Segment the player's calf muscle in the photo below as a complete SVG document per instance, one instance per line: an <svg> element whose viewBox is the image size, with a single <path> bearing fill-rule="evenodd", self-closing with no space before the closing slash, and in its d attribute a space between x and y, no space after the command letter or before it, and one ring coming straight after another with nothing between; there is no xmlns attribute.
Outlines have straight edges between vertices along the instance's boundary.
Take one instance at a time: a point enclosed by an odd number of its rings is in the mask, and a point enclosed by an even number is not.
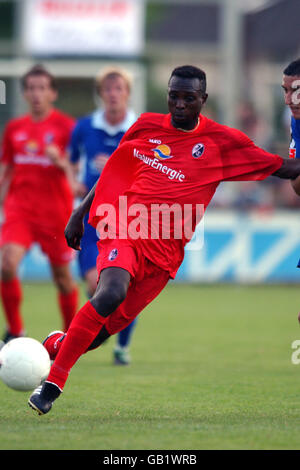
<svg viewBox="0 0 300 470"><path fill-rule="evenodd" d="M74 289L76 285L71 274L70 270L69 265L65 265L59 266L51 265L53 279L57 288L64 294L68 294L69 293Z"/></svg>

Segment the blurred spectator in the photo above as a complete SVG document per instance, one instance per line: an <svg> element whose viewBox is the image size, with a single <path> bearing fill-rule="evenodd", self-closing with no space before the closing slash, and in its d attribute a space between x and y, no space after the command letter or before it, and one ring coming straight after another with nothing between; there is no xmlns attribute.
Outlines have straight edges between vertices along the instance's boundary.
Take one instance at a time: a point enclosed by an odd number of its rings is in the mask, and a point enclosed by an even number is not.
<svg viewBox="0 0 300 470"><path fill-rule="evenodd" d="M243 132L257 145L265 150L270 151L271 139L271 131L270 127L264 118L259 115L256 111L252 103L250 101L241 103L238 112L238 128Z"/></svg>

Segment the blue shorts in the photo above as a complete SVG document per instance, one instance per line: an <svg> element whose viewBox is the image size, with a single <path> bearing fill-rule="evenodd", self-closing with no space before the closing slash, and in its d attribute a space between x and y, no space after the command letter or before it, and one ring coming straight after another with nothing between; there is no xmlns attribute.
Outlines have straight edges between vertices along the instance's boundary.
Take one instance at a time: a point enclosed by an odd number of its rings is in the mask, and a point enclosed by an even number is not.
<svg viewBox="0 0 300 470"><path fill-rule="evenodd" d="M300 268L300 258L297 265L298 268Z"/></svg>
<svg viewBox="0 0 300 470"><path fill-rule="evenodd" d="M84 278L87 271L93 268L96 268L96 264L97 258L99 254L97 244L99 240L95 228L88 224L88 216L86 216L84 220L84 234L81 240L81 251L79 251L78 259L80 271L82 278Z"/></svg>

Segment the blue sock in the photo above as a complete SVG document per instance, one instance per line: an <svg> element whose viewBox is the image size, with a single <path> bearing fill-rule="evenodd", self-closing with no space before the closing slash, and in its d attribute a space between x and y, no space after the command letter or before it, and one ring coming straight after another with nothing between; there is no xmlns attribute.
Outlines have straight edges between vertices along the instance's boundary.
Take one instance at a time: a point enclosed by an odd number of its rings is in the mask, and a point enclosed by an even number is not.
<svg viewBox="0 0 300 470"><path fill-rule="evenodd" d="M123 348L126 347L128 347L130 343L132 334L136 323L136 319L134 319L126 328L119 332L117 341L117 345Z"/></svg>

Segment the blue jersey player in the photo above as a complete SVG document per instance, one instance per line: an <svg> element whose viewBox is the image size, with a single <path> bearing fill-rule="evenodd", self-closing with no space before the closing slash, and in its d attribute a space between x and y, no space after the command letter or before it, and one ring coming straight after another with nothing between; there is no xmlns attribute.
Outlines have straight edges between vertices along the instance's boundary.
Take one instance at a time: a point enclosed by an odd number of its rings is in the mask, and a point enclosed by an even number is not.
<svg viewBox="0 0 300 470"><path fill-rule="evenodd" d="M107 160L117 147L124 134L136 119L133 112L128 107L131 86L130 79L126 72L120 69L109 69L96 78L96 91L103 104L102 108L95 110L92 114L80 119L75 126L71 139L70 148L70 157L74 174L77 180L75 186L75 194L80 197L85 196L96 183ZM96 262L98 251L96 243L98 239L95 229L87 223L87 216L84 222L85 228L84 235L81 241L81 250L79 254L79 265L82 278L86 281L89 297L93 295L97 285L97 276ZM114 363L120 365L127 365L130 361L128 349L134 325L134 321L129 326L119 333L114 350Z"/></svg>
<svg viewBox="0 0 300 470"><path fill-rule="evenodd" d="M289 154L290 158L300 158L300 119L295 119L292 115L291 120L291 138ZM300 76L299 78L299 83L300 81Z"/></svg>
<svg viewBox="0 0 300 470"><path fill-rule="evenodd" d="M289 158L300 158L300 59L297 59L289 64L284 70L283 75L282 87L284 91L285 104L290 108L291 114L291 139L289 153ZM291 182L294 189L297 194L300 195L300 177L297 178ZM300 259L297 266L300 268Z"/></svg>

